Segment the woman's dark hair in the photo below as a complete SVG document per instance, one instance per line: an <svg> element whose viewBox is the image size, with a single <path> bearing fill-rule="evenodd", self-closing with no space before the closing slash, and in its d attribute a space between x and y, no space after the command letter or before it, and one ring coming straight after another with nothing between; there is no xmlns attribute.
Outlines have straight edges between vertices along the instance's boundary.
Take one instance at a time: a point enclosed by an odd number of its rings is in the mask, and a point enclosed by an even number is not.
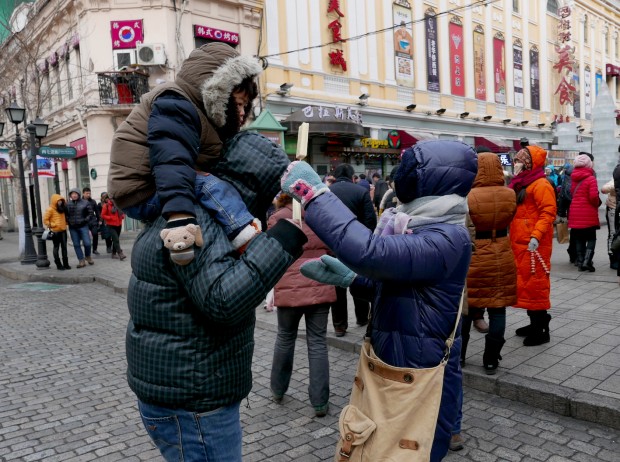
<svg viewBox="0 0 620 462"><path fill-rule="evenodd" d="M224 142L230 139L237 134L245 123L249 115L252 110L253 102L258 95L258 87L253 77L246 77L240 84L234 87L229 97L225 113L226 117L226 121L225 125L217 130L220 139ZM248 98L248 102L244 108L244 119L239 123L235 99L234 99L233 93L242 92L246 94Z"/></svg>

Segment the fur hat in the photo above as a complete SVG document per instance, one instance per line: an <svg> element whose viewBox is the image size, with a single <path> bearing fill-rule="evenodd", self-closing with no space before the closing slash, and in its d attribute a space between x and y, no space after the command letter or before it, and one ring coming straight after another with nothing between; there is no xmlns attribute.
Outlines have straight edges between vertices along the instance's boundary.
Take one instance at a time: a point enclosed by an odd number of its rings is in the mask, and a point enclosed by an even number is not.
<svg viewBox="0 0 620 462"><path fill-rule="evenodd" d="M577 168L583 167L588 168L592 168L593 164L591 159L590 158L590 157L585 154L580 154L575 158L574 162L574 166Z"/></svg>
<svg viewBox="0 0 620 462"><path fill-rule="evenodd" d="M515 157L514 155L513 163L519 162L523 164L525 170L531 170L533 163L532 158L530 152L527 148L523 148L516 153Z"/></svg>

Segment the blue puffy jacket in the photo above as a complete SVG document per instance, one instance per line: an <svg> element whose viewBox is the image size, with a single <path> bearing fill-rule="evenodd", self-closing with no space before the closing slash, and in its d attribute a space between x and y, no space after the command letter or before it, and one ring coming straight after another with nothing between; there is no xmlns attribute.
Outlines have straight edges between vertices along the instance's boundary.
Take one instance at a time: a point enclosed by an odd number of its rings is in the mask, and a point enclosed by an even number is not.
<svg viewBox="0 0 620 462"><path fill-rule="evenodd" d="M388 364L400 367L428 368L437 366L444 356L445 342L455 325L457 312L471 257L471 240L465 226L450 224L434 224L415 229L414 233L378 237L356 220L354 215L331 193L325 193L310 202L306 209L306 222L333 251L341 261L358 274L352 289L373 291L374 300L372 319L372 345L377 355ZM440 168L431 168L434 162L446 162L440 154L427 152L419 148L415 151L419 162L416 188L428 195L454 193L464 196L468 193L477 171L477 161L474 153L448 173L444 163ZM458 409L458 398L463 381L459 363L461 344L460 327L445 372L441 406L430 461L440 461L447 452Z"/></svg>

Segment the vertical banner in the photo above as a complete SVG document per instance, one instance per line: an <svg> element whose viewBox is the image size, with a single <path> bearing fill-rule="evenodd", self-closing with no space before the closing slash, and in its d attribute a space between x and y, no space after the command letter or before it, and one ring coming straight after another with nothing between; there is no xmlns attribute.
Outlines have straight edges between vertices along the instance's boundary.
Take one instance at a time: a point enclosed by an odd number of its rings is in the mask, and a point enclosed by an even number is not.
<svg viewBox="0 0 620 462"><path fill-rule="evenodd" d="M393 4L394 37L395 63L397 84L410 87L414 87L413 45L412 14L410 7L406 7L400 4Z"/></svg>
<svg viewBox="0 0 620 462"><path fill-rule="evenodd" d="M494 66L494 79L495 103L506 104L506 80L505 57L504 50L505 52L505 42L503 37L504 36L498 33L493 40Z"/></svg>
<svg viewBox="0 0 620 462"><path fill-rule="evenodd" d="M37 164L38 176L42 176L53 177L55 176L55 163L53 158L46 158L37 156Z"/></svg>
<svg viewBox="0 0 620 462"><path fill-rule="evenodd" d="M520 40L515 40L513 47L513 60L514 100L514 106L524 108L524 92L523 69L523 50Z"/></svg>
<svg viewBox="0 0 620 462"><path fill-rule="evenodd" d="M0 148L0 178L12 178L10 166L10 159L9 150L4 148Z"/></svg>
<svg viewBox="0 0 620 462"><path fill-rule="evenodd" d="M575 87L573 107L574 111L574 118L581 118L580 92L579 71L579 64L576 64L575 69L572 76L573 83L574 89Z"/></svg>
<svg viewBox="0 0 620 462"><path fill-rule="evenodd" d="M595 88L596 92L595 95L598 96L603 80L602 73L599 71L597 71L595 75Z"/></svg>
<svg viewBox="0 0 620 462"><path fill-rule="evenodd" d="M586 66L584 73L584 88L585 118L590 121L592 117L592 108L591 85L591 72L589 66Z"/></svg>
<svg viewBox="0 0 620 462"><path fill-rule="evenodd" d="M427 85L428 91L439 92L440 90L438 57L437 40L437 22L434 10L430 9L425 14L426 36L427 70Z"/></svg>
<svg viewBox="0 0 620 462"><path fill-rule="evenodd" d="M463 27L460 20L456 17L451 20L449 24L449 37L451 77L451 91L453 95L464 97L465 95L465 76L463 58Z"/></svg>
<svg viewBox="0 0 620 462"><path fill-rule="evenodd" d="M540 110L540 85L539 62L539 53L537 48L534 45L530 50L530 81L531 103L531 109Z"/></svg>
<svg viewBox="0 0 620 462"><path fill-rule="evenodd" d="M475 29L473 34L474 50L474 76L475 98L481 100L486 100L486 87L485 64L485 55L484 50L485 46L484 39L484 31L479 24Z"/></svg>

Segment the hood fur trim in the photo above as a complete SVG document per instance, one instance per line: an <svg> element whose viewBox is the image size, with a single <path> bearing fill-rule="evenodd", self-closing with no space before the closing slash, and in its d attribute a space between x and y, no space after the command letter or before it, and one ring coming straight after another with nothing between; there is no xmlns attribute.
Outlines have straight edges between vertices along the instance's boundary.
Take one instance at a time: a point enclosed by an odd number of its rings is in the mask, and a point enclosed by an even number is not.
<svg viewBox="0 0 620 462"><path fill-rule="evenodd" d="M260 63L254 58L243 56L239 56L229 59L214 71L212 77L206 80L201 87L201 92L206 113L210 120L219 128L224 126L226 121L226 109L230 95L234 87L238 85L247 77L256 77L262 70Z"/></svg>

